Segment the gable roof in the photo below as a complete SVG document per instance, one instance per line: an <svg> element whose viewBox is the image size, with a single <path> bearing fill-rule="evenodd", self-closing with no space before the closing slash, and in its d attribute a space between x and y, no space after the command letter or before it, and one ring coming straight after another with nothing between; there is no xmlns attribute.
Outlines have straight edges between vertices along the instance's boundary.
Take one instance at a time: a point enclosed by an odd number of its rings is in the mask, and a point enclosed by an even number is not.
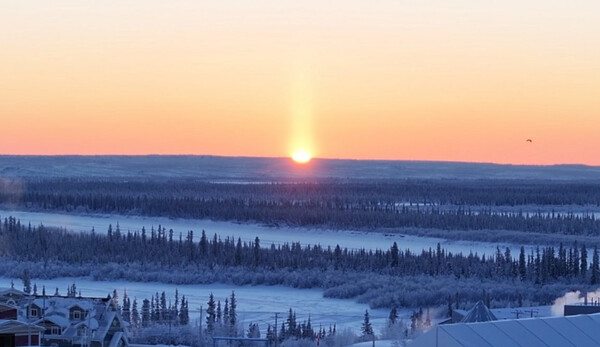
<svg viewBox="0 0 600 347"><path fill-rule="evenodd" d="M465 315L461 321L461 323L467 323L482 322L493 321L497 320L497 318L482 301L478 301L472 309Z"/></svg>

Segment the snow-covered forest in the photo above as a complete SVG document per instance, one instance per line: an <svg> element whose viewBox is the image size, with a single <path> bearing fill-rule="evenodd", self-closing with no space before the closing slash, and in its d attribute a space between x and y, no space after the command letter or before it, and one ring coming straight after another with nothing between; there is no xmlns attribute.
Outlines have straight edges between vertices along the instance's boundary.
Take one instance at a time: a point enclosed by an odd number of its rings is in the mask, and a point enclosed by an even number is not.
<svg viewBox="0 0 600 347"><path fill-rule="evenodd" d="M57 180L1 181L0 204L16 208L86 213L109 213L263 223L271 225L278 225L371 230L376 229L407 228L472 231L491 230L582 236L600 234L600 185L592 181L574 182L489 180L417 181L413 180L377 181L270 183L245 184L196 182L188 180L141 181L63 179Z"/></svg>
<svg viewBox="0 0 600 347"><path fill-rule="evenodd" d="M379 250L349 249L338 247L303 246L295 242L263 248L258 237L251 243L216 235L208 236L202 230L200 240L195 243L192 230L185 235L177 235L165 227L137 232L122 232L118 226L110 226L106 233L77 233L41 226L22 225L19 220L8 216L2 223L0 230L3 247L0 274L7 277L17 277L27 270L30 277L41 278L87 276L104 280L124 279L145 282L152 281L183 284L198 283L215 283L283 285L299 288L323 288L327 297L350 298L369 303L373 307L413 307L449 304L456 305L488 297L498 303L520 305L524 302L547 305L567 290L592 288L600 282L598 249L576 244L566 246L538 248L535 252L528 253L522 248L520 254L512 254L509 249L497 249L496 255L454 254L439 247L419 252L403 251L394 243L387 249Z"/></svg>

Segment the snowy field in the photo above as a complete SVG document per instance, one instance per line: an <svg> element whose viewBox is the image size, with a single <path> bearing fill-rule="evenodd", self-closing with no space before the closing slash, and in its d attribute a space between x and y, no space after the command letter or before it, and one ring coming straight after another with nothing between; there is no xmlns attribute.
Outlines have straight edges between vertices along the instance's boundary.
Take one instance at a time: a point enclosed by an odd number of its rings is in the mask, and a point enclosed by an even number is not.
<svg viewBox="0 0 600 347"><path fill-rule="evenodd" d="M46 286L46 294L52 295L58 287L60 295L66 295L67 287L74 283L84 296L105 297L116 288L121 298L125 289L129 298L138 298L138 307L141 307L141 301L146 298L150 299L155 293L165 291L168 299L173 300L176 289L189 300L190 317L192 321L197 321L201 304L206 309L209 295L212 291L216 300L223 302L235 290L239 319L245 329L250 322L258 323L264 334L269 323L273 325L275 320L275 312L279 314L278 325L286 319L290 307L296 312L298 323L306 320L310 314L312 327L317 328L321 325L326 328L335 323L338 329L351 328L358 334L366 309L369 309L372 324L377 334L384 326L390 310L380 309L372 310L365 304L360 304L350 300L324 298L320 289L297 289L280 286L241 286L217 284L205 285L177 285L158 283L142 283L122 281L94 281L87 278L59 278L50 280L33 279L38 288L38 294L41 294L42 286ZM11 279L0 277L0 287L11 287ZM15 288L22 289L22 282L18 279L14 279ZM407 316L409 311L399 311L403 316Z"/></svg>
<svg viewBox="0 0 600 347"><path fill-rule="evenodd" d="M112 224L113 230L118 222L122 232L132 231L140 231L143 226L149 232L152 227L156 228L160 225L165 228L174 230L176 239L182 232L184 239L187 231L194 230L194 238L197 242L203 229L209 238L216 233L222 238L230 236L250 242L258 235L263 247L269 247L272 243L277 245L289 242L299 242L304 245L317 244L334 247L339 244L341 248L356 249L363 248L372 250L379 249L389 249L395 241L401 250L409 249L413 252L419 252L424 249L435 249L438 242L445 249L454 253L461 252L466 255L470 252L489 255L495 254L497 245L503 250L508 246L513 254L518 254L520 246L513 245L471 241L459 241L437 238L387 233L352 231L345 231L299 228L261 226L256 224L239 224L231 222L219 222L207 220L181 219L171 219L163 217L156 217L109 215L102 214L82 215L0 210L0 218L11 216L16 217L26 226L29 222L34 226L42 224L46 226L61 227L78 232L88 232L94 229L96 233L106 233L109 225ZM527 253L531 250L529 246Z"/></svg>

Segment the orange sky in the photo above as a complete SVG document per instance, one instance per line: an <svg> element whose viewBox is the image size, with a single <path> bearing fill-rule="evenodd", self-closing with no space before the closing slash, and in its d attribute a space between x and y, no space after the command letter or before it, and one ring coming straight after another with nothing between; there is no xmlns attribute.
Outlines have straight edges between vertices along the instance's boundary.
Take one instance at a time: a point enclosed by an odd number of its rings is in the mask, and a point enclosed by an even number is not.
<svg viewBox="0 0 600 347"><path fill-rule="evenodd" d="M416 1L390 0L374 1L243 1L70 0L60 1L3 1L0 21L0 154L203 154L245 156L286 156L303 147L319 157L338 158L432 160L543 164L575 163L600 164L600 1L477 1Z"/></svg>

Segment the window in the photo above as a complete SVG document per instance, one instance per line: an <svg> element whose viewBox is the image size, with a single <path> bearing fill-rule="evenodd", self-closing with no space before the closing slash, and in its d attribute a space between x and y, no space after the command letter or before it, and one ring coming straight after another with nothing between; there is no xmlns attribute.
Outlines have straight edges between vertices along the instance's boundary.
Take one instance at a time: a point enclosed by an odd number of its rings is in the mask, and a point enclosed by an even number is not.
<svg viewBox="0 0 600 347"><path fill-rule="evenodd" d="M61 334L61 330L60 327L56 326L52 326L51 329L51 334L54 335L59 335Z"/></svg>
<svg viewBox="0 0 600 347"><path fill-rule="evenodd" d="M77 310L74 310L73 313L73 319L78 320L82 319L81 318L81 311Z"/></svg>
<svg viewBox="0 0 600 347"><path fill-rule="evenodd" d="M31 308L30 311L30 316L33 317L38 317L38 312L37 308Z"/></svg>

